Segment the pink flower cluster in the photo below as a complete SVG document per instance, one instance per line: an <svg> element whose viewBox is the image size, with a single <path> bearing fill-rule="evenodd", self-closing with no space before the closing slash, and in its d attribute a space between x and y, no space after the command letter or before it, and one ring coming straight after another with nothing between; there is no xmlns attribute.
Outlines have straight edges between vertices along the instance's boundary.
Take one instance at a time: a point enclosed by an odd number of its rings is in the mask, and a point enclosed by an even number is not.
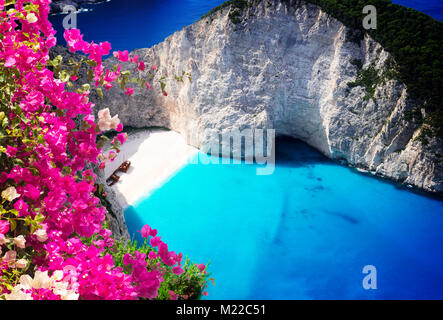
<svg viewBox="0 0 443 320"><path fill-rule="evenodd" d="M4 0L0 0L0 73L9 75L14 88L7 111L1 116L7 118L7 128L11 134L1 144L8 141L3 153L9 158L0 165L1 208L3 213L0 217L0 295L38 299L57 299L65 297L75 297L81 299L136 299L141 297L151 299L157 296L162 278L161 266L173 267L176 274L184 272L180 266L183 255L168 251L167 245L146 225L141 231L157 250L147 257L137 251L134 256L125 255L124 263L132 268L132 273L128 274L115 265L112 257L105 252L114 244L110 231L103 227L106 211L94 195L96 177L91 170L85 170L86 163L98 163L98 158L102 153L96 144L97 134L101 131L93 115L88 97L89 90L81 93L67 90L67 83L55 77L55 73L47 67L49 59L49 49L56 44L55 32L48 20L50 0L16 0L13 10L6 11ZM71 52L82 51L92 61L95 85L109 90L120 75L121 65L113 71L103 69L102 57L109 54L111 47L108 42L98 44L85 42L79 30L73 29L64 33ZM45 280L56 274L59 287L33 287L29 276L37 272ZM23 268L23 284L14 288L8 282L8 275L11 268ZM131 59L127 51L114 54L121 60L133 62L138 70L143 71L146 66L136 55ZM101 122L103 130L111 129L122 130L122 126L117 119L108 117ZM148 271L147 260L159 258L158 267ZM113 142L125 143L127 135L120 132ZM93 236L98 238L91 244L82 243L81 237L88 238ZM82 126L77 126L74 120L77 116L82 118ZM28 256L31 248L32 254L30 261L22 258ZM132 95L133 89L127 88L125 94ZM21 234L13 236L13 228ZM68 78L74 81L78 78L72 75Z"/></svg>

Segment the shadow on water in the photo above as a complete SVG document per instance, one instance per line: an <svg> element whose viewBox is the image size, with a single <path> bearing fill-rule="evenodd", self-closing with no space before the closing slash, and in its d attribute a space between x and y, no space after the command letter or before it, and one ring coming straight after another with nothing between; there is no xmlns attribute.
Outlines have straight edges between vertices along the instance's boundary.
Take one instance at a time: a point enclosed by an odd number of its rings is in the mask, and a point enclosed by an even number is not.
<svg viewBox="0 0 443 320"><path fill-rule="evenodd" d="M131 205L131 206L126 207L124 211L125 219L131 240L135 240L139 243L143 243L143 238L141 237L141 233L136 231L140 231L142 227L146 224L139 216L135 207Z"/></svg>
<svg viewBox="0 0 443 320"><path fill-rule="evenodd" d="M334 163L325 156L310 146L303 142L290 137L285 136L281 136L276 138L275 149L276 165L280 166L289 167L306 167L312 165L325 163Z"/></svg>
<svg viewBox="0 0 443 320"><path fill-rule="evenodd" d="M350 216L350 215L335 211L327 210L323 210L326 214L341 218L342 219L347 222L351 223L352 224L358 224L359 222L360 221L356 219Z"/></svg>

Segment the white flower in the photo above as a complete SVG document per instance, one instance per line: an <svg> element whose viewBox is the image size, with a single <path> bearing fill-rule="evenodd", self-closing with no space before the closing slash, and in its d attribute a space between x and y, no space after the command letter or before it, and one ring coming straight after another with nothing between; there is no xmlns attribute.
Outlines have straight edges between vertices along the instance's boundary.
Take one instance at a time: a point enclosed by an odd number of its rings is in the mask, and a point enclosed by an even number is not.
<svg viewBox="0 0 443 320"><path fill-rule="evenodd" d="M9 239L7 239L4 235L0 234L0 245L7 245L5 244L9 243Z"/></svg>
<svg viewBox="0 0 443 320"><path fill-rule="evenodd" d="M36 230L33 234L37 236L38 241L43 242L45 242L48 238L47 234L45 229L40 229Z"/></svg>
<svg viewBox="0 0 443 320"><path fill-rule="evenodd" d="M98 122L99 128L101 131L105 131L113 129L116 129L119 124L120 124L120 120L117 115L111 118L110 112L109 108L106 108L99 111L98 114L99 121Z"/></svg>
<svg viewBox="0 0 443 320"><path fill-rule="evenodd" d="M59 270L56 270L53 274L52 278L53 277L56 281L59 281L63 279L64 275L63 271Z"/></svg>
<svg viewBox="0 0 443 320"><path fill-rule="evenodd" d="M48 275L48 271L40 272L42 271L36 271L34 275L34 278L32 278L28 275L22 275L20 278L20 283L23 287L25 289L48 289L51 287L54 280L49 277Z"/></svg>
<svg viewBox="0 0 443 320"><path fill-rule="evenodd" d="M5 296L6 300L33 300L31 294L23 292L20 287L20 285L18 286L13 288L10 294L6 294Z"/></svg>
<svg viewBox="0 0 443 320"><path fill-rule="evenodd" d="M26 267L27 265L27 260L25 259L20 259L16 261L16 268L18 268L22 269Z"/></svg>
<svg viewBox="0 0 443 320"><path fill-rule="evenodd" d="M17 255L16 251L12 250L10 250L6 252L3 258L3 261L7 263L10 267L14 267L15 266L16 256Z"/></svg>
<svg viewBox="0 0 443 320"><path fill-rule="evenodd" d="M20 194L18 194L15 188L15 187L12 186L2 191L1 196L5 199L12 202L14 200L19 197L20 197Z"/></svg>
<svg viewBox="0 0 443 320"><path fill-rule="evenodd" d="M62 300L78 300L79 296L79 294L72 291L67 291L67 294L66 294L62 296Z"/></svg>
<svg viewBox="0 0 443 320"><path fill-rule="evenodd" d="M26 17L26 19L29 23L33 23L37 22L38 19L34 13L28 13Z"/></svg>
<svg viewBox="0 0 443 320"><path fill-rule="evenodd" d="M16 237L12 240L14 240L14 244L18 247L21 248L25 248L26 240L23 235L20 235Z"/></svg>
<svg viewBox="0 0 443 320"><path fill-rule="evenodd" d="M61 281L59 281L63 279L64 272L60 270L56 270L50 278L48 275L48 271L43 272L39 271L35 272L34 278L32 278L28 275L22 275L20 278L20 283L12 289L11 293L5 295L7 300L32 300L32 296L30 294L26 294L23 290L37 289L47 289L52 290L53 293L60 296L62 300L78 300L79 294L75 292L72 288L68 289L70 283Z"/></svg>
<svg viewBox="0 0 443 320"><path fill-rule="evenodd" d="M99 154L98 159L102 162L107 163L111 163L117 156L117 154L116 153L111 151L109 154L107 154L103 153Z"/></svg>

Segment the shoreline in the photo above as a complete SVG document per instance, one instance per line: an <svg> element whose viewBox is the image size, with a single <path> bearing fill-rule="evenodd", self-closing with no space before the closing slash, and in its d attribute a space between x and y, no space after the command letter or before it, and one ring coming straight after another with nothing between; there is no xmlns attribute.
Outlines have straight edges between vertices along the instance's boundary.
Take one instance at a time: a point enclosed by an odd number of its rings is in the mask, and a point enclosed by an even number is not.
<svg viewBox="0 0 443 320"><path fill-rule="evenodd" d="M198 149L187 144L184 138L177 132L164 129L147 129L127 134L129 139L120 147L120 152L113 162L107 164L101 175L106 179L126 160L130 161L131 165L127 173L118 172L120 180L110 188L115 192L116 200L123 209L123 210L149 195L173 177L176 172L186 165L193 156L197 154Z"/></svg>

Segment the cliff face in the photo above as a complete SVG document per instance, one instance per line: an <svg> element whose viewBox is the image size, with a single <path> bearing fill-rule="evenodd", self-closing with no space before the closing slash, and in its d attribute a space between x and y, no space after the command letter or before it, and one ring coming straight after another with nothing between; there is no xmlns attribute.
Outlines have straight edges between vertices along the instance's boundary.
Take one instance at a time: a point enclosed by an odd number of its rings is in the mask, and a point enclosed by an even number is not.
<svg viewBox="0 0 443 320"><path fill-rule="evenodd" d="M301 139L331 158L346 160L348 164L431 192L442 193L442 142L435 138L425 147L413 139L421 132L419 128L404 119L404 112L413 108L405 85L387 76L391 59L390 54L368 36L358 43L351 41L352 31L314 5L303 4L291 9L282 1L262 1L240 12L240 23L233 23L228 7L183 29L152 48L134 51L147 63L157 65L159 69L154 82L167 73L167 97L162 96L159 90L147 91L138 87L131 98L126 97L119 88L112 88L96 108L109 107L112 113L118 113L124 124L135 127L158 126L169 128L183 134L192 145L205 150L211 143L208 132L224 133L234 129L257 128L275 128L277 135L286 135ZM360 85L348 86L362 75L362 70L375 70L379 80L375 83L373 92ZM180 75L183 70L192 73L192 82L177 83L173 75ZM107 62L115 62L114 57Z"/></svg>

